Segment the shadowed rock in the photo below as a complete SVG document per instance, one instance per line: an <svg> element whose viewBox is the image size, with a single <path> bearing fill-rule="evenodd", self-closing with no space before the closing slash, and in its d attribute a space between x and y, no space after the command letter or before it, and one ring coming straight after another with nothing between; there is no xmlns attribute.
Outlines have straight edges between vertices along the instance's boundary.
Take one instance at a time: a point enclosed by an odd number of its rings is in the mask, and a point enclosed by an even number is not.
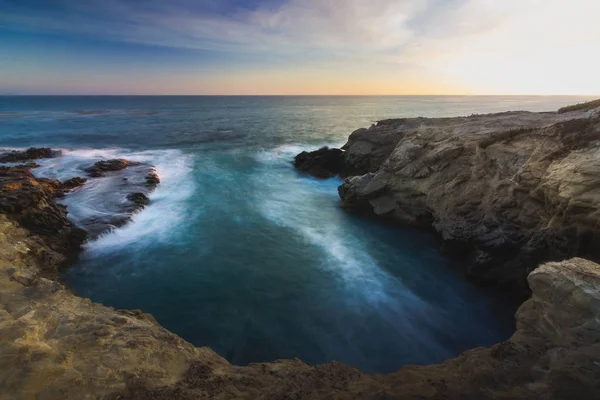
<svg viewBox="0 0 600 400"><path fill-rule="evenodd" d="M338 175L342 172L344 165L344 152L339 149L333 149L326 147L322 147L321 149L310 152L303 152L297 155L294 160L294 166L298 169L318 178L325 179Z"/></svg>

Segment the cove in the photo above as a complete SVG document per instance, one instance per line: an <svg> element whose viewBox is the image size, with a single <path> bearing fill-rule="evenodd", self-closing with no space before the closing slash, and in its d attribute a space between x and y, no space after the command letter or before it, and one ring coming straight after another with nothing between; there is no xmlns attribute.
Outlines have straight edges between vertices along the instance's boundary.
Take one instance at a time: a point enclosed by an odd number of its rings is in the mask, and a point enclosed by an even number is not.
<svg viewBox="0 0 600 400"><path fill-rule="evenodd" d="M406 364L427 364L440 362L472 347L489 345L508 338L513 328L512 308L468 283L437 250L436 241L425 232L386 226L349 214L339 208L338 179L320 181L297 173L290 164L296 153L322 145L343 143L350 131L378 119L406 114L453 115L463 109L496 111L515 108L515 99L482 101L478 99L344 98L154 98L87 98L76 104L73 98L35 99L19 106L22 117L9 120L14 136L7 139L14 146L46 144L63 148L63 157L42 162L39 174L63 179L75 176L97 160L121 157L155 164L163 183L150 195L151 205L134 217L133 222L88 244L79 262L64 272L63 278L77 294L116 308L140 309L153 315L163 326L196 345L210 347L237 365L297 356L311 365L335 360L356 366L367 372L391 372ZM88 185L64 199L73 221L102 211L102 203L117 192L98 185ZM562 100L536 100L542 109ZM74 107L99 112L72 112Z"/></svg>

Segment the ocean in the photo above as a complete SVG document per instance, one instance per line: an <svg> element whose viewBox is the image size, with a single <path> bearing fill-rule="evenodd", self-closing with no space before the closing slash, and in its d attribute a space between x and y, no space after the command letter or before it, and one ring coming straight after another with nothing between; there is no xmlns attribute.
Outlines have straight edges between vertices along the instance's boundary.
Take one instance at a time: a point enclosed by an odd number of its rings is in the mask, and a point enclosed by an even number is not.
<svg viewBox="0 0 600 400"><path fill-rule="evenodd" d="M512 332L514 307L492 294L465 281L452 261L439 254L434 236L428 232L386 225L340 210L337 192L341 179L318 180L296 172L291 163L297 153L326 145L341 146L352 131L386 118L423 116L430 117L465 115L512 110L553 111L562 106L590 99L585 97L455 96L350 97L70 96L0 96L0 146L8 149L42 145L64 150L62 157L41 161L36 175L62 179L85 175L83 169L102 159L123 158L155 164L162 182L150 196L151 203L127 225L87 243L79 261L63 273L64 282L77 294L116 308L140 309L153 315L164 326L197 346L208 346L237 365L295 357L313 365L335 360L359 367L369 373L391 372L404 365L437 363L475 346L486 346L508 338ZM63 199L74 222L112 212L103 204L120 200L121 193L99 177Z"/></svg>

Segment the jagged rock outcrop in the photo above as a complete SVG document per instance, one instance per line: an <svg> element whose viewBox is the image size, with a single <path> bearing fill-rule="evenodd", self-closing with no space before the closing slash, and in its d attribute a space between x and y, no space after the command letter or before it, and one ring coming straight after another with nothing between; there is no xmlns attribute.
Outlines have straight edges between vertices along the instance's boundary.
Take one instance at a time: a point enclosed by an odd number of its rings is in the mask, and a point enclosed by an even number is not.
<svg viewBox="0 0 600 400"><path fill-rule="evenodd" d="M398 223L432 227L439 233L445 251L466 258L465 269L470 277L482 283L502 287L514 293L527 295L526 275L541 262L579 256L600 260L600 173L600 109L583 110L559 114L553 113L514 112L454 118L420 118L383 121L368 129L354 132L345 146L345 174L359 174L348 178L339 190L344 208L375 214Z"/></svg>
<svg viewBox="0 0 600 400"><path fill-rule="evenodd" d="M294 160L294 166L298 169L318 178L325 179L338 175L343 171L344 165L344 152L339 149L331 149L327 147L323 147L315 151L309 152L303 152L297 155Z"/></svg>

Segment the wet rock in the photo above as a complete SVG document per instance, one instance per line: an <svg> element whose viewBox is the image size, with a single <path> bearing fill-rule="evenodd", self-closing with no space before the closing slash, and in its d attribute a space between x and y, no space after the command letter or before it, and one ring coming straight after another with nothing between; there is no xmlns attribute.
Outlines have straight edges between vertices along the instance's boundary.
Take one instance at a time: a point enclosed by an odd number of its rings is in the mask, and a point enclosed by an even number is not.
<svg viewBox="0 0 600 400"><path fill-rule="evenodd" d="M106 172L120 171L130 166L134 166L141 165L141 163L127 160L125 159L110 159L112 160L100 161L96 162L93 166L86 169L85 170L90 177L100 177L104 176Z"/></svg>
<svg viewBox="0 0 600 400"><path fill-rule="evenodd" d="M152 169L146 176L145 178L146 184L150 189L154 189L160 182L160 179L158 174L155 169Z"/></svg>
<svg viewBox="0 0 600 400"><path fill-rule="evenodd" d="M297 155L294 160L294 166L298 169L318 178L325 179L338 175L342 172L344 165L344 152L339 149L331 149L327 147L322 147L321 149L311 152L303 152Z"/></svg>
<svg viewBox="0 0 600 400"><path fill-rule="evenodd" d="M86 178L76 177L74 177L62 183L62 189L66 191L69 191L79 187L83 185L87 180Z"/></svg>
<svg viewBox="0 0 600 400"><path fill-rule="evenodd" d="M150 202L149 198L144 194L139 192L136 193L128 194L127 199L131 202L139 209L140 209L148 205Z"/></svg>
<svg viewBox="0 0 600 400"><path fill-rule="evenodd" d="M49 148L33 148L33 147L23 151L11 151L0 155L0 163L17 162L48 158L52 158L57 157L61 155L60 151L53 150Z"/></svg>

